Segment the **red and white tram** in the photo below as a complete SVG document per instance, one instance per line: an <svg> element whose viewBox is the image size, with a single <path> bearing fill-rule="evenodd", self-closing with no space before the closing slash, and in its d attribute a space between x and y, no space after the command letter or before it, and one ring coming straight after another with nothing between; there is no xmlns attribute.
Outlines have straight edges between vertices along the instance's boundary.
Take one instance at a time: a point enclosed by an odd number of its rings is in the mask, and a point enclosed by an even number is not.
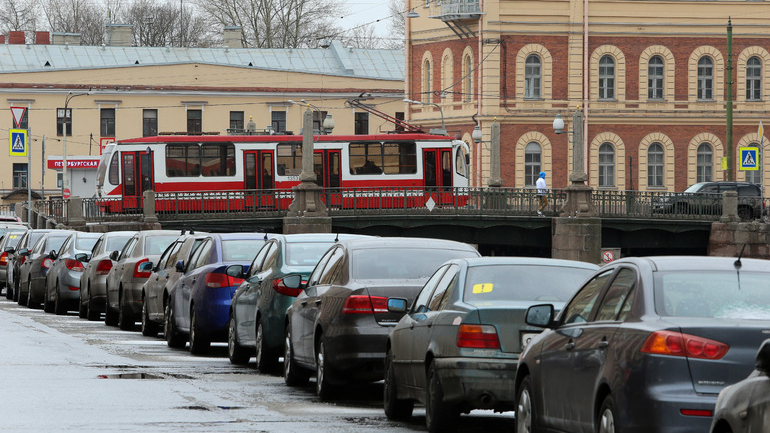
<svg viewBox="0 0 770 433"><path fill-rule="evenodd" d="M124 200L110 200L109 210L115 212L138 206L144 191L153 190L160 195L170 193L289 190L298 184L302 165L302 135L239 135L227 136L205 135L183 136L171 135L123 140L105 147L98 169L97 178L98 195L103 198L120 198ZM419 133L335 136L331 135L314 135L314 169L317 176L316 183L329 191L340 191L340 198L348 191L367 189L400 189L442 191L469 186L469 150L466 143L446 137ZM288 203L272 203L281 208L288 208Z"/></svg>

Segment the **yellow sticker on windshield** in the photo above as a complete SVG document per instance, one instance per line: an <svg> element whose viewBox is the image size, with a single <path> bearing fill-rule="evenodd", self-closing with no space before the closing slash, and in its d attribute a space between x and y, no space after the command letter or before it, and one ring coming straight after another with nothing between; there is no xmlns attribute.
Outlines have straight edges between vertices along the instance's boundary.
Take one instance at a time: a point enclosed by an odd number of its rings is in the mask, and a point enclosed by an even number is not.
<svg viewBox="0 0 770 433"><path fill-rule="evenodd" d="M474 294L483 293L488 293L493 291L493 284L489 283L485 283L487 284L475 284L473 287L472 291Z"/></svg>

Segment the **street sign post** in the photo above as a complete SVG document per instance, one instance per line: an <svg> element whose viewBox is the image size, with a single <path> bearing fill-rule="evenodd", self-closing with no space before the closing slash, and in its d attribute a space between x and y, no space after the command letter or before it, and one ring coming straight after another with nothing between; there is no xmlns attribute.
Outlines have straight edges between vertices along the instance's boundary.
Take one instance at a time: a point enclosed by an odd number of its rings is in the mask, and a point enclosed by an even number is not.
<svg viewBox="0 0 770 433"><path fill-rule="evenodd" d="M71 192L69 188L65 188L62 195L64 199L69 199L71 195Z"/></svg>
<svg viewBox="0 0 770 433"><path fill-rule="evenodd" d="M22 120L26 111L26 107L10 107L13 115L15 128L20 128Z"/></svg>

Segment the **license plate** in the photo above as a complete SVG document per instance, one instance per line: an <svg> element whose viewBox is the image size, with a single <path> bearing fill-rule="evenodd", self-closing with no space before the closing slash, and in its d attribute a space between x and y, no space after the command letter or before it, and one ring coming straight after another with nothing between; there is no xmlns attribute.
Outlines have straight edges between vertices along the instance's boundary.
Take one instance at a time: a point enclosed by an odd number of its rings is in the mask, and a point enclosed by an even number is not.
<svg viewBox="0 0 770 433"><path fill-rule="evenodd" d="M523 333L521 336L521 348L523 351L530 342L533 339L540 334L538 333Z"/></svg>

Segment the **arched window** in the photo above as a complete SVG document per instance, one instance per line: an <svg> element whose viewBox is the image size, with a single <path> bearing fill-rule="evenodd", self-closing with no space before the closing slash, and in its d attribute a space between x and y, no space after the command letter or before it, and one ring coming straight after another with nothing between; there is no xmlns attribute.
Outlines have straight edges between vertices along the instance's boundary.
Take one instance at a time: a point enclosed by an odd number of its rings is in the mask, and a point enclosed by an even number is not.
<svg viewBox="0 0 770 433"><path fill-rule="evenodd" d="M463 60L463 101L467 102L471 101L471 97L473 92L472 83L472 71L471 57L468 55L466 55Z"/></svg>
<svg viewBox="0 0 770 433"><path fill-rule="evenodd" d="M452 86L454 78L453 75L453 58L449 55L445 55L442 60L441 79L441 89L446 89Z"/></svg>
<svg viewBox="0 0 770 433"><path fill-rule="evenodd" d="M599 148L598 156L599 160L598 171L599 169L599 187L615 187L615 151L611 143L605 141Z"/></svg>
<svg viewBox="0 0 770 433"><path fill-rule="evenodd" d="M664 161L664 149L662 144L658 142L654 142L649 147L647 152L648 154L648 187L664 187L664 170L665 166Z"/></svg>
<svg viewBox="0 0 770 433"><path fill-rule="evenodd" d="M525 186L535 186L535 183L539 176L541 169L541 162L542 150L540 145L536 142L529 142L525 148Z"/></svg>
<svg viewBox="0 0 770 433"><path fill-rule="evenodd" d="M701 143L697 149L697 159L696 178L696 182L708 182L713 181L713 149L709 143Z"/></svg>
<svg viewBox="0 0 770 433"><path fill-rule="evenodd" d="M700 58L698 62L697 75L698 79L697 94L697 99L702 100L713 100L713 89L714 73L713 60L709 57L705 56Z"/></svg>
<svg viewBox="0 0 770 433"><path fill-rule="evenodd" d="M423 72L422 89L422 102L432 102L430 97L431 93L432 83L432 65L429 59L424 60L422 74Z"/></svg>
<svg viewBox="0 0 770 433"><path fill-rule="evenodd" d="M662 100L664 97L664 63L662 57L658 55L656 55L650 58L648 66L648 99Z"/></svg>
<svg viewBox="0 0 770 433"><path fill-rule="evenodd" d="M759 170L746 170L746 182L762 185L762 149L757 142L751 144L747 147L756 147L760 150L757 153L757 167L759 167Z"/></svg>
<svg viewBox="0 0 770 433"><path fill-rule="evenodd" d="M761 100L761 87L762 63L759 57L755 56L748 59L746 69L746 99L750 101L757 101Z"/></svg>
<svg viewBox="0 0 770 433"><path fill-rule="evenodd" d="M541 79L542 75L541 62L540 58L536 55L532 54L527 57L525 64L525 98L541 98Z"/></svg>
<svg viewBox="0 0 770 433"><path fill-rule="evenodd" d="M613 99L615 95L615 62L612 56L606 55L599 60L599 99Z"/></svg>

